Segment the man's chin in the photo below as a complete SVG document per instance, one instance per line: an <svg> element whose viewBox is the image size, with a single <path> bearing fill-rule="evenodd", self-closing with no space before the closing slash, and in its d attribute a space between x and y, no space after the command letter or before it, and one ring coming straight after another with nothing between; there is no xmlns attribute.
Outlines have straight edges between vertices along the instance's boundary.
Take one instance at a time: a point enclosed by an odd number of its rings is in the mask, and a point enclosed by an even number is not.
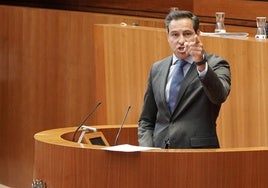
<svg viewBox="0 0 268 188"><path fill-rule="evenodd" d="M186 52L179 52L181 53L177 52L176 55L178 58L183 59L184 59L188 56Z"/></svg>

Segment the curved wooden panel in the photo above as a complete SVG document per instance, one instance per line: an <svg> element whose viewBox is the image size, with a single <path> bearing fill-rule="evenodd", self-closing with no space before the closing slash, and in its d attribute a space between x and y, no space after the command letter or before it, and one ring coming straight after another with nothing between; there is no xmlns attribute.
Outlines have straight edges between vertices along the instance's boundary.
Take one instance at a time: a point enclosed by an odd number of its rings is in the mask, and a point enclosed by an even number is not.
<svg viewBox="0 0 268 188"><path fill-rule="evenodd" d="M101 187L118 188L135 188L139 187L170 188L176 187L201 188L229 187L258 188L266 188L268 184L267 174L268 170L267 166L268 148L248 148L189 150L180 150L160 149L142 152L136 152L130 153L105 151L98 148L76 143L63 139L62 135L67 133L72 134L75 128L72 127L45 131L35 134L35 154L34 179L41 179L46 183L48 187L64 188L83 187L93 187L97 188ZM135 126L127 126L122 130L128 134L122 135L122 143L127 143L129 138L136 137L137 129ZM98 129L104 131L114 129L119 127L102 126ZM112 137L106 132L105 136Z"/></svg>

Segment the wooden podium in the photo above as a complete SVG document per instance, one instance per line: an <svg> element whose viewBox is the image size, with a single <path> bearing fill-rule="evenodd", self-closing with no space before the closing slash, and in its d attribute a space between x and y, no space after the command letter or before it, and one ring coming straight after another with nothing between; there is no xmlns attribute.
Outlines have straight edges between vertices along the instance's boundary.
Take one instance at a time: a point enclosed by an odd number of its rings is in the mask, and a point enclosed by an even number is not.
<svg viewBox="0 0 268 188"><path fill-rule="evenodd" d="M100 149L104 146L94 146L86 144L79 144L71 141L75 127L48 130L35 134L35 151L34 172L33 179L40 179L44 181L48 188L117 188L172 188L176 187L183 188L230 188L234 187L253 188L266 188L268 184L268 180L267 176L268 172L268 147L248 148L216 149L200 149L194 150L182 149L159 149L140 152L119 152L107 151ZM137 125L127 125L122 130L118 144L128 143L127 144L137 145ZM112 146L119 126L110 126L94 126L101 132Z"/></svg>

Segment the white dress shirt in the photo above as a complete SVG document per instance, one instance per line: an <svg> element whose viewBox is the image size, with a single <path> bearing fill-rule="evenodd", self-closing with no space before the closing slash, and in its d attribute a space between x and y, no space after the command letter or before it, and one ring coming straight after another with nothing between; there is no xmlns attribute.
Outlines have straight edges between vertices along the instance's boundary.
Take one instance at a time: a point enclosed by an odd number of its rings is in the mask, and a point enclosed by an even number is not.
<svg viewBox="0 0 268 188"><path fill-rule="evenodd" d="M169 99L169 93L171 81L174 73L175 62L179 59L173 54L172 62L172 66L171 64L170 69L167 82L165 92L166 96L166 100L168 103ZM184 65L183 70L184 76L186 75L190 68L193 62L193 60L192 56L189 56L183 60L188 62L188 63ZM208 67L208 66L206 62L206 67L204 71L201 72L197 70L198 73L200 78L204 77L206 75Z"/></svg>

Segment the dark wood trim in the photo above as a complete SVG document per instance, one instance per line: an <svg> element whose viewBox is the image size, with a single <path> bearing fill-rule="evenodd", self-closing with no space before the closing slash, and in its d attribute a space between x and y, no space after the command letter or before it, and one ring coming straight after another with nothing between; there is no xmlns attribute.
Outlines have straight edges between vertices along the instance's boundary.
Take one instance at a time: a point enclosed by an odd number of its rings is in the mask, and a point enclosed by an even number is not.
<svg viewBox="0 0 268 188"><path fill-rule="evenodd" d="M127 1L120 0L116 1L110 0L82 0L78 1L72 0L59 0L55 1L51 0L41 0L37 1L31 0L24 0L26 1L18 0L11 1L5 0L0 0L0 4L18 6L55 9L62 10L68 10L89 12L104 13L122 15L134 16L138 16L152 18L164 18L169 11L170 7L179 7L182 9L193 11L193 0L183 0L179 2L172 0L167 2L166 0L156 0L147 2L141 1L143 0Z"/></svg>
<svg viewBox="0 0 268 188"><path fill-rule="evenodd" d="M154 0L149 2L145 2L141 0L129 1L117 0L119 1L107 0L81 0L77 1L73 0L41 0L37 1L33 0L15 0L11 1L5 0L0 0L0 4L18 6L32 7L63 10L80 11L85 12L89 12L110 14L131 16L135 16L152 18L156 18L163 19L168 12L170 7L179 7L179 9L183 9L193 11L194 7L194 0L183 0L179 2L172 0L168 1L164 0ZM244 19L238 18L230 18L226 17L225 22L226 25L240 26L249 27L256 27L256 23L255 20ZM201 22L206 23L215 23L215 17L208 15L198 15L198 11L196 12L199 17Z"/></svg>
<svg viewBox="0 0 268 188"><path fill-rule="evenodd" d="M256 25L256 21L254 20L239 19L231 18L225 18L225 24L228 25L239 26L250 27L254 27L255 29ZM215 17L205 16L201 16L197 15L202 23L210 23L214 24L215 22Z"/></svg>

